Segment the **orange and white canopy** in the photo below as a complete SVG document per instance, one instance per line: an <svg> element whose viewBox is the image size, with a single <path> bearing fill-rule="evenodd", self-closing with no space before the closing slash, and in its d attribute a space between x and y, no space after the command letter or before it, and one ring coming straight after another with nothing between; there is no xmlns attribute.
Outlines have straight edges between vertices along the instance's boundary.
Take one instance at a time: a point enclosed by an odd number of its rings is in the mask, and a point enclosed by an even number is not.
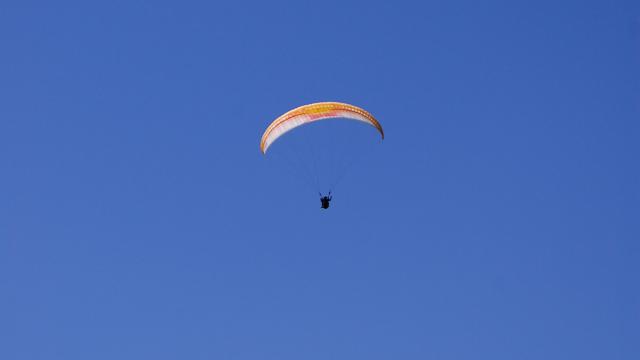
<svg viewBox="0 0 640 360"><path fill-rule="evenodd" d="M384 140L384 133L382 128L378 121L368 112L361 108L349 104L337 102L320 102L301 106L289 111L279 117L270 124L264 133L261 140L260 149L264 154L274 141L287 132L297 127L316 121L334 118L342 118L350 120L355 120L364 122L376 128Z"/></svg>

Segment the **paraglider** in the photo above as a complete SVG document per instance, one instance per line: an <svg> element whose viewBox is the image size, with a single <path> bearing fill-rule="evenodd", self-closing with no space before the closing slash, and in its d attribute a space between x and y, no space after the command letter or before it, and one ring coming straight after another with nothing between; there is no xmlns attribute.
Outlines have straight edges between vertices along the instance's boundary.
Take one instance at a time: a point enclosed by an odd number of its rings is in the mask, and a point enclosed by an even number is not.
<svg viewBox="0 0 640 360"><path fill-rule="evenodd" d="M326 209L328 209L331 199L332 201L331 190L328 195L329 196L323 196L320 192L321 199L320 197L321 204L321 208Z"/></svg>
<svg viewBox="0 0 640 360"><path fill-rule="evenodd" d="M291 110L278 117L267 127L262 136L260 143L260 151L266 155L268 149L280 138L286 133L301 126L315 122L330 119L338 119L353 120L365 123L376 129L383 140L384 138L384 132L379 122L367 111L359 107L345 103L335 102L320 102L301 106ZM328 209L332 199L331 190L325 197L320 192L321 209ZM318 176L318 169L314 169L316 172L316 179ZM317 164L313 163L313 167L315 168Z"/></svg>

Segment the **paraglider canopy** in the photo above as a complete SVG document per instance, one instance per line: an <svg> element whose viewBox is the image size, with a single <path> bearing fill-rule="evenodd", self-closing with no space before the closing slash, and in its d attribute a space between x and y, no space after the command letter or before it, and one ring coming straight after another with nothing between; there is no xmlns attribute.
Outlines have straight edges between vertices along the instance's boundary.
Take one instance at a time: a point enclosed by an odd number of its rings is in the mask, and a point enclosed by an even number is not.
<svg viewBox="0 0 640 360"><path fill-rule="evenodd" d="M279 117L270 124L263 135L260 144L260 149L264 154L272 143L287 132L297 127L316 121L335 118L341 118L365 122L377 129L384 140L384 132L380 124L370 113L363 109L353 105L337 102L320 102L302 106L289 111Z"/></svg>

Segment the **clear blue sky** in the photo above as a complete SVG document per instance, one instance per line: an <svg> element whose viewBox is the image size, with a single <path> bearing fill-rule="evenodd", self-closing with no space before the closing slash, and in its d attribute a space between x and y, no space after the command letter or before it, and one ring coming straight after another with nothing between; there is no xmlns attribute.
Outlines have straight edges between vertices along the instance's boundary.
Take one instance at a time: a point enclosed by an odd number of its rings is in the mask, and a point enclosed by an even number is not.
<svg viewBox="0 0 640 360"><path fill-rule="evenodd" d="M3 1L0 5L0 358L8 360L323 359L640 359L639 139L640 135L640 5L635 1L413 1L310 2L122 1ZM305 103L326 100L346 101L368 109L383 123L388 138L376 150L376 161L364 162L343 183L331 209L322 212L317 198L258 152L261 131L281 112Z"/></svg>

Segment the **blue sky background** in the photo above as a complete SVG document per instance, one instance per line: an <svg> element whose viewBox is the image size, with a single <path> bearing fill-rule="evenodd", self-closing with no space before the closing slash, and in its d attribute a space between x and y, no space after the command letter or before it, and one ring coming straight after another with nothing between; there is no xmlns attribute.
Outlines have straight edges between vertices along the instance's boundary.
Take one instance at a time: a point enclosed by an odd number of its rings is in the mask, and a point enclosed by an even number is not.
<svg viewBox="0 0 640 360"><path fill-rule="evenodd" d="M4 0L0 7L0 358L9 360L94 359L636 359L640 357L639 223L640 5L635 1L473 1L249 2L181 1L38 2ZM271 120L286 110L305 103L329 100L345 101L369 109L384 125L388 137L375 151L375 161L363 161L342 184L330 210L320 211L318 197L258 152L259 136Z"/></svg>

